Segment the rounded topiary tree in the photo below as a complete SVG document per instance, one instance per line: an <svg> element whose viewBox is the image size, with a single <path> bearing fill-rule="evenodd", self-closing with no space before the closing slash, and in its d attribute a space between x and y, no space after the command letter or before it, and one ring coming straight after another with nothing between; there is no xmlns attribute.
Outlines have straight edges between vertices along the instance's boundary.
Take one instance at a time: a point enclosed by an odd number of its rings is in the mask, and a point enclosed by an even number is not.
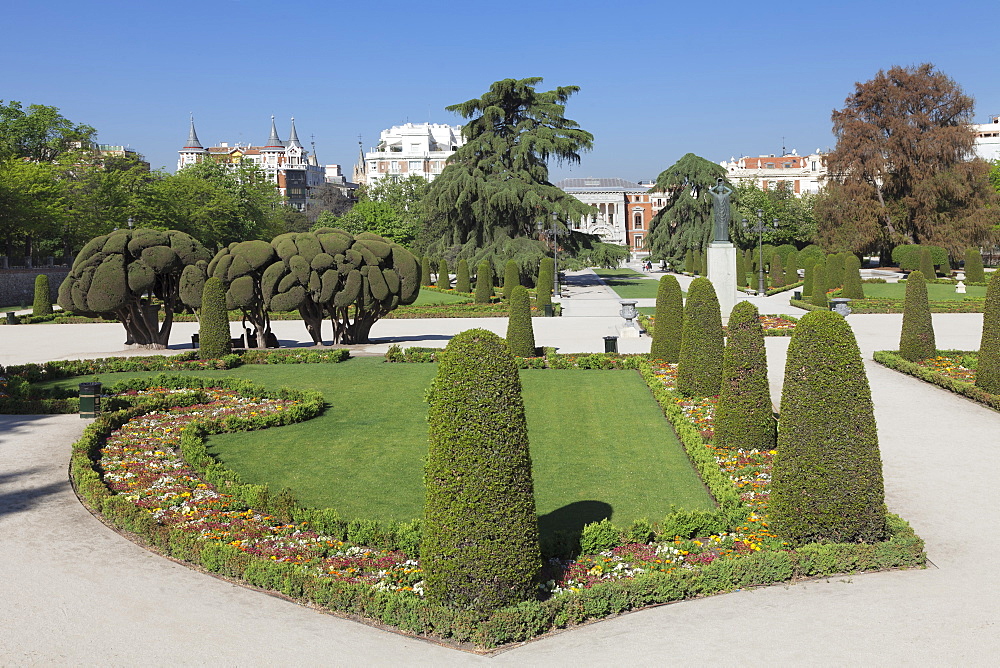
<svg viewBox="0 0 1000 668"><path fill-rule="evenodd" d="M860 260L855 254L849 253L845 257L844 274L842 296L851 299L864 299L864 294L863 285L861 281L860 270L861 265Z"/></svg>
<svg viewBox="0 0 1000 668"><path fill-rule="evenodd" d="M451 281L448 264L446 260L442 259L438 266L437 284L435 285L440 289L451 289Z"/></svg>
<svg viewBox="0 0 1000 668"><path fill-rule="evenodd" d="M507 343L513 355L521 357L535 357L535 344L530 306L530 298L526 288L519 285L513 289L509 303L509 313L507 333Z"/></svg>
<svg viewBox="0 0 1000 668"><path fill-rule="evenodd" d="M469 293L472 291L468 263L466 259L461 259L458 264L456 278L455 288L456 292Z"/></svg>
<svg viewBox="0 0 1000 668"><path fill-rule="evenodd" d="M978 248L968 248L965 253L965 264L964 271L967 282L985 282L985 274L983 264L982 257Z"/></svg>
<svg viewBox="0 0 1000 668"><path fill-rule="evenodd" d="M533 598L541 564L528 437L518 371L506 343L492 332L476 328L454 336L440 356L438 371L429 391L429 448L424 478L426 491L420 559L424 574L424 589L427 600L452 607L487 611Z"/></svg>
<svg viewBox="0 0 1000 668"><path fill-rule="evenodd" d="M203 290L199 321L199 358L204 359L215 359L227 354L232 351L225 287L221 279L217 277L212 277L206 280Z"/></svg>
<svg viewBox="0 0 1000 668"><path fill-rule="evenodd" d="M774 418L767 375L767 364L763 332L756 306L747 301L741 301L733 308L728 323L728 333L722 368L722 381L714 419L715 443L734 449L748 449L771 450L775 447L777 423Z"/></svg>
<svg viewBox="0 0 1000 668"><path fill-rule="evenodd" d="M38 316L49 315L53 313L49 279L46 274L41 274L36 277L34 284L34 290L32 316Z"/></svg>
<svg viewBox="0 0 1000 668"><path fill-rule="evenodd" d="M691 282L688 291L684 312L681 347L679 356L676 389L685 396L713 396L719 393L724 342L719 302L712 283L707 278L698 278Z"/></svg>
<svg viewBox="0 0 1000 668"><path fill-rule="evenodd" d="M813 281L812 285L811 302L814 306L828 307L828 302L826 276L826 263L820 263L815 266L812 276Z"/></svg>
<svg viewBox="0 0 1000 668"><path fill-rule="evenodd" d="M918 270L910 273L906 284L904 306L899 347L900 355L905 359L911 361L923 360L936 355L936 344L925 279L923 273Z"/></svg>
<svg viewBox="0 0 1000 668"><path fill-rule="evenodd" d="M493 284L494 280L493 276L492 265L488 260L483 260L478 266L476 278L475 293L474 299L475 303L487 304L491 303L493 294Z"/></svg>
<svg viewBox="0 0 1000 668"><path fill-rule="evenodd" d="M770 527L780 537L794 544L818 541L845 542L876 542L886 537L886 515L881 461L871 395L860 352L852 330L843 317L831 311L814 311L804 315L796 327L788 348L778 430L777 452L774 458L768 514Z"/></svg>
<svg viewBox="0 0 1000 668"><path fill-rule="evenodd" d="M919 269L924 275L926 279L936 279L936 273L932 256L931 249L927 247L923 247L920 251Z"/></svg>
<svg viewBox="0 0 1000 668"><path fill-rule="evenodd" d="M520 272L518 264L515 260L509 260L506 264L502 289L503 299L509 300L513 290L516 286L520 285Z"/></svg>
<svg viewBox="0 0 1000 668"><path fill-rule="evenodd" d="M991 394L1000 394L1000 270L992 273L988 284L985 302L981 337L976 374L976 386Z"/></svg>
<svg viewBox="0 0 1000 668"><path fill-rule="evenodd" d="M785 274L780 254L776 252L774 252L771 257L769 268L769 274L770 282L772 287L783 287Z"/></svg>
<svg viewBox="0 0 1000 668"><path fill-rule="evenodd" d="M421 286L433 286L434 284L432 277L432 258L425 256L421 262Z"/></svg>
<svg viewBox="0 0 1000 668"><path fill-rule="evenodd" d="M675 363L679 361L684 315L683 296L679 282L675 276L668 274L661 277L657 292L655 318L650 353L650 358L662 360L671 363Z"/></svg>

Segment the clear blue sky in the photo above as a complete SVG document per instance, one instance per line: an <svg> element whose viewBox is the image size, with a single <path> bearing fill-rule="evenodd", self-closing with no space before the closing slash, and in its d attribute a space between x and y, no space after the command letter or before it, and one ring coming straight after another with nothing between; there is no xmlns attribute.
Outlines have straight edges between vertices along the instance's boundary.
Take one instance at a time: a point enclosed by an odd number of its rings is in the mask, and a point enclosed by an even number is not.
<svg viewBox="0 0 1000 668"><path fill-rule="evenodd" d="M543 87L578 85L582 90L568 102L567 116L595 135L595 146L578 167L551 165L552 178L592 176L651 179L689 151L716 162L734 156L779 152L783 144L802 153L834 145L829 115L853 90L855 82L868 80L881 68L932 62L976 99L977 123L1000 113L1000 31L995 6L988 2L859 1L770 4L739 2L702 3L557 1L453 2L446 1L333 3L310 0L282 5L258 0L85 1L14 2L5 7L0 99L57 106L68 119L97 127L101 143L132 145L156 166L173 170L193 112L200 139L205 147L222 141L264 143L272 113L285 140L292 115L304 144L314 135L320 162L343 164L348 175L357 155L359 133L368 148L382 129L405 121L459 123L444 107L481 95L493 80L544 76Z"/></svg>

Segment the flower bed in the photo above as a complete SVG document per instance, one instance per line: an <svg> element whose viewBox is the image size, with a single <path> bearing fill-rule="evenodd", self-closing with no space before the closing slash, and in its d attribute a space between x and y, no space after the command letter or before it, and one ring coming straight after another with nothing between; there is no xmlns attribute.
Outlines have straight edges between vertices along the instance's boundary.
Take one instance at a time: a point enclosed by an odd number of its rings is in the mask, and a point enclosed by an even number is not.
<svg viewBox="0 0 1000 668"><path fill-rule="evenodd" d="M762 314L758 316L763 332L765 336L791 336L797 322L797 318L787 315L764 315ZM642 327L652 336L655 326L655 316L640 314L639 321Z"/></svg>
<svg viewBox="0 0 1000 668"><path fill-rule="evenodd" d="M912 376L973 400L1000 412L1000 396L985 392L974 384L977 351L938 351L937 357L917 362L912 362L904 359L895 351L876 351L873 356L874 360L892 369Z"/></svg>

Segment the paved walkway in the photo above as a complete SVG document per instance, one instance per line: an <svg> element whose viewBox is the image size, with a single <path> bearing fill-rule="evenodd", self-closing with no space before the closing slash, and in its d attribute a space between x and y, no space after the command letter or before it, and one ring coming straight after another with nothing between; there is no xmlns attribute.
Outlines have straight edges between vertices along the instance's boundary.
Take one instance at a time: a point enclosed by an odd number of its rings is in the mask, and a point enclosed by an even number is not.
<svg viewBox="0 0 1000 668"><path fill-rule="evenodd" d="M995 665L1000 654L997 555L1000 551L997 527L1000 414L938 389L868 362L884 463L888 507L908 519L926 541L932 569L847 576L705 598L639 612L542 639L491 658L474 656L337 618L205 575L142 550L106 527L79 506L65 477L71 444L86 423L75 416L0 416L0 630L0 664L7 665L384 665L583 665L693 663L803 665ZM0 363L113 353L121 331L118 325L75 325L71 335L53 325L5 327ZM613 324L613 315L585 315L544 320L540 331L567 350L586 342L599 351L601 329ZM449 333L484 321L385 321L377 325L376 337L443 342ZM849 316L863 352L898 346L900 315ZM982 316L974 314L934 315L939 348L977 348ZM773 391L777 398L788 339L767 339ZM582 286L569 302L591 290L589 309L617 309L617 303L597 285ZM296 336L295 323L278 323L281 338ZM505 320L486 322L502 333Z"/></svg>

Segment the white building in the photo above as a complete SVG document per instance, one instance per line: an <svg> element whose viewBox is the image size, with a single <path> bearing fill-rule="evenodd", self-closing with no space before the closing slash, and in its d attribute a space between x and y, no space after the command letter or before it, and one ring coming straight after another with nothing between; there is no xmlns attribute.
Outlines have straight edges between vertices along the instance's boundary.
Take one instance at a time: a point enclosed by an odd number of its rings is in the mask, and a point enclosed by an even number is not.
<svg viewBox="0 0 1000 668"><path fill-rule="evenodd" d="M976 135L975 144L975 151L977 156L988 161L993 161L1000 160L1000 116L992 116L991 122L972 126Z"/></svg>
<svg viewBox="0 0 1000 668"><path fill-rule="evenodd" d="M445 124L407 123L400 126L394 126L381 132L379 144L359 157L359 161L354 170L354 181L371 185L383 178L389 177L406 178L415 174L431 182L445 168L446 160L466 142L461 133L461 126L452 126Z"/></svg>
<svg viewBox="0 0 1000 668"><path fill-rule="evenodd" d="M570 178L559 181L554 185L579 200L596 208L592 215L574 223L574 229L590 234L599 235L602 241L627 246L635 253L643 250L652 218L667 204L668 197L663 193L651 192L651 184L640 184L617 178Z"/></svg>
<svg viewBox="0 0 1000 668"><path fill-rule="evenodd" d="M719 163L727 172L728 179L735 184L746 181L752 182L762 190L773 190L782 182L787 182L794 194L800 196L805 193L817 193L827 173L826 162L826 154L817 149L813 154L800 157L794 149L790 153L780 156L773 154L754 156L745 156L738 159L734 157L729 161L723 161Z"/></svg>

